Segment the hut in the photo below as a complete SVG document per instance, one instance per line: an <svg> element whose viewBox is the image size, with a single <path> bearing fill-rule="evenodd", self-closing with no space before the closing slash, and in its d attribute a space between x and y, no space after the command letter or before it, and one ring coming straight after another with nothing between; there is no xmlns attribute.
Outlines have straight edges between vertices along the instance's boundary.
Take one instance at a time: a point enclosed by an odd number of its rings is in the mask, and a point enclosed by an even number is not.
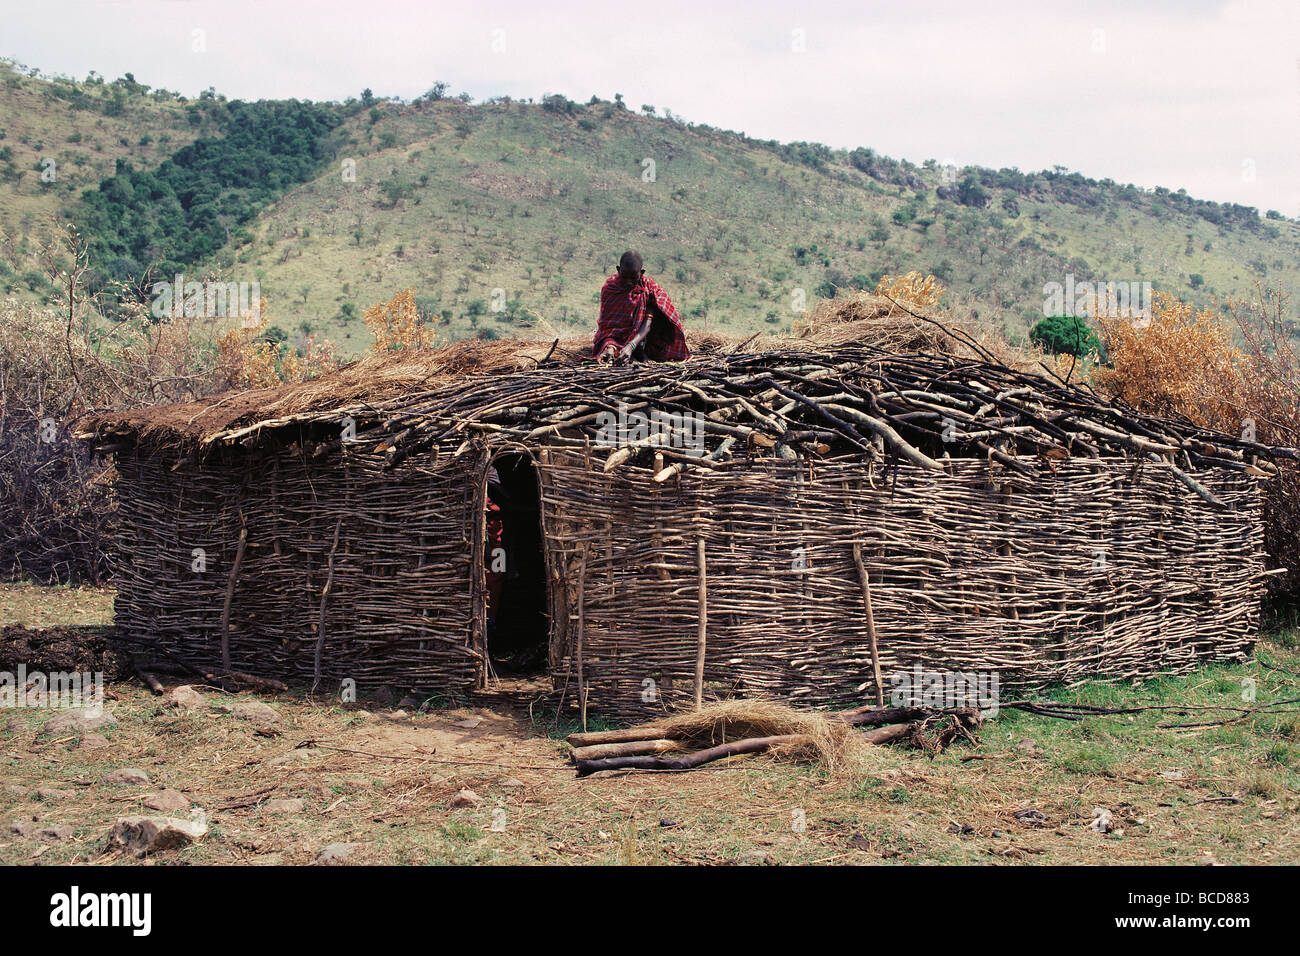
<svg viewBox="0 0 1300 956"><path fill-rule="evenodd" d="M634 719L713 699L754 694L812 706L862 701L900 672L997 673L1002 688L1027 688L1094 677L1143 678L1245 656L1256 637L1264 574L1259 486L1284 451L1120 408L1071 383L1004 365L971 341L954 350L907 351L851 343L703 353L684 363L600 368L541 349L522 367L489 363L470 347L362 364L302 386L220 396L198 403L95 417L81 436L117 459L120 524L116 563L118 636L128 649L202 668L233 669L324 688L389 686L451 696L489 687L508 663L533 656L565 704Z"/></svg>

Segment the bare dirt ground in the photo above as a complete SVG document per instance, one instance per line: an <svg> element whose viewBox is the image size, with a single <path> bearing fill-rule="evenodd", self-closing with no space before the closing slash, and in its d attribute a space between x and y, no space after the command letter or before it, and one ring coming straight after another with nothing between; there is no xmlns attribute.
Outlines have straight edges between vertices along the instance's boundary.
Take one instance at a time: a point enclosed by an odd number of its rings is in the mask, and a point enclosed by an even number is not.
<svg viewBox="0 0 1300 956"><path fill-rule="evenodd" d="M851 777L828 775L816 767L743 758L684 773L602 774L579 780L566 758L568 722L530 702L535 695L522 685L467 706L418 712L352 705L301 695L236 695L203 686L174 707L131 679L110 684L106 709L116 722L94 729L47 730L55 710L19 707L0 714L0 864L313 864L324 856L346 863L701 863L1300 863L1300 717L1293 706L1278 706L1225 725L1185 730L1161 729L1175 718L1158 711L1071 723L1006 710L984 726L979 746L960 745L931 760L909 749L879 748L876 765ZM1290 630L1261 645L1253 661L1123 688L1099 683L1054 695L1056 699L1095 703L1240 704L1244 679L1254 680L1258 704L1300 696L1300 646ZM142 858L109 846L108 834L122 815L161 813L148 805L162 801L171 817L204 819L208 831L195 843ZM104 778L125 768L141 771L147 782L112 783ZM1110 814L1110 829L1095 825L1098 809Z"/></svg>

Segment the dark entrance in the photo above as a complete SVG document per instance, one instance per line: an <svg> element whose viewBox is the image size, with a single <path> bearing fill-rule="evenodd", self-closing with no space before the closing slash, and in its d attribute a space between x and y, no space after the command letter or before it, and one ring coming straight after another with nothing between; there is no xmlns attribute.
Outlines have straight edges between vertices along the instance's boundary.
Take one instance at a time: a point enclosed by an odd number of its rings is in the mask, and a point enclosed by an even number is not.
<svg viewBox="0 0 1300 956"><path fill-rule="evenodd" d="M503 675L523 675L541 673L547 668L549 637L545 562L540 517L540 486L532 458L524 454L503 454L494 459L488 475L487 537L484 550L487 579L487 646L492 669Z"/></svg>

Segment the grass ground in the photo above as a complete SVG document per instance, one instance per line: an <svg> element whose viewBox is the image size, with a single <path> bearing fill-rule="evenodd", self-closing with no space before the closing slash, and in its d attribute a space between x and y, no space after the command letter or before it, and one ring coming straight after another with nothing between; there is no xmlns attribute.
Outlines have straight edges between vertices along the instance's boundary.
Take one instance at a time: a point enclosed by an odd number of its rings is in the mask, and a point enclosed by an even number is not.
<svg viewBox="0 0 1300 956"><path fill-rule="evenodd" d="M983 727L980 746L959 745L932 760L908 750L879 748L873 765L851 777L833 777L814 767L746 758L683 774L599 775L579 781L566 761L565 726L520 698L513 706L462 706L423 713L357 708L298 694L261 698L279 712L279 721L247 720L210 710L189 712L167 707L137 683L110 686L107 709L118 721L92 736L44 731L49 711L15 710L0 718L0 864L135 862L104 848L112 824L164 787L177 790L203 810L210 828L202 842L152 858L155 863L308 864L328 843L357 843L349 862L372 863L1059 863L1294 863L1300 860L1300 721L1296 705L1274 707L1222 726L1177 730L1158 725L1220 718L1224 713L1155 711L1072 723L1005 710ZM1272 632L1250 661L1129 687L1096 682L1047 695L1056 700L1110 705L1143 703L1237 707L1253 685L1256 706L1300 695L1300 635L1286 628ZM66 624L103 606L106 595L52 588L43 600L29 588L0 586L0 609L38 622ZM49 840L10 832L15 821L71 828L65 836ZM103 784L102 775L127 766L147 772L147 786ZM1090 828L1096 807L1110 811L1116 828L1105 835ZM480 802L457 807L455 797L466 787ZM214 688L201 689L211 703L235 699ZM302 799L302 808L275 809L270 800ZM1043 819L1021 822L1016 811L1036 809Z"/></svg>

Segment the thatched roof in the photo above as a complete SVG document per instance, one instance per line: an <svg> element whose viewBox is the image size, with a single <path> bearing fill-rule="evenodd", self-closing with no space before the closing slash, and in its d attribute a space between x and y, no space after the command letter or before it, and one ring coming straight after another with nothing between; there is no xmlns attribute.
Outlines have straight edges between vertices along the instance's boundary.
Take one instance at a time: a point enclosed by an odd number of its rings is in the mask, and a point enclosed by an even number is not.
<svg viewBox="0 0 1300 956"><path fill-rule="evenodd" d="M518 343L500 343L490 351L463 346L405 359L365 360L332 376L294 388L228 395L209 403L100 417L90 428L99 444L162 441L212 448L229 444L255 445L288 428L307 428L324 450L341 444L337 429L344 416L354 418L367 447L387 454L390 464L449 441L467 449L477 439L609 449L605 468L616 467L647 447L664 456L660 482L689 469L719 467L721 462L749 454L793 459L848 452L876 462L906 461L923 468L941 470L946 457L981 457L1023 477L1037 478L1063 460L1125 457L1169 472L1208 503L1221 504L1194 476L1200 469L1226 469L1264 477L1277 472L1271 458L1298 453L1211 432L1185 421L1158 418L1106 401L1088 389L1002 364L971 341L965 353L899 353L873 346L801 347L758 351L700 352L686 363L649 363L620 367L574 364L572 351L557 358L559 345L520 348ZM605 430L611 417L640 411L662 413L656 436L644 435L612 445Z"/></svg>
<svg viewBox="0 0 1300 956"><path fill-rule="evenodd" d="M503 373L536 368L540 365L573 366L591 362L589 337L541 338L510 337L491 341L471 339L428 350L380 355L370 354L334 372L306 382L249 390L223 392L198 401L89 415L80 422L83 437L108 432L142 441L210 443L223 433L263 421L386 400L478 375ZM970 351L963 341L964 332L958 323L939 324L930 319L903 313L890 300L861 293L821 305L798 335L737 335L689 330L688 345L694 356L755 353L778 350L816 350L830 345L867 344L896 353Z"/></svg>

